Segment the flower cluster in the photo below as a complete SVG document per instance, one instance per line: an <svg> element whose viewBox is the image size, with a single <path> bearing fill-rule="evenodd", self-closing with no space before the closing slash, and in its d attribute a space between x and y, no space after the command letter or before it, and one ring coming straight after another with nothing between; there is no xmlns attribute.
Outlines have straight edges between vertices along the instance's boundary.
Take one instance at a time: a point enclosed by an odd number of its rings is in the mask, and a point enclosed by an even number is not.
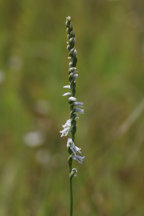
<svg viewBox="0 0 144 216"><path fill-rule="evenodd" d="M77 52L75 48L75 41L76 43L75 35L72 24L71 19L72 18L68 16L66 19L66 23L67 39L68 39L67 44L68 55L69 63L69 84L64 86L63 88L68 90L67 92L63 94L63 96L67 96L69 105L70 105L70 117L62 127L63 127L63 130L60 131L61 135L61 137L66 136L67 136L70 131L71 133L72 138L68 138L67 143L68 152L70 153L69 162L71 163L70 168L72 164L72 159L76 160L77 162L82 163L84 158L84 156L81 156L81 150L79 147L75 146L74 142L76 130L76 119L79 118L78 115L79 113L82 114L84 113L83 104L82 102L78 102L76 96L75 98L76 90L76 80L78 76L78 72L76 67L77 61ZM75 168L71 168L71 176L76 176L77 171Z"/></svg>
<svg viewBox="0 0 144 216"><path fill-rule="evenodd" d="M80 148L76 146L75 145L72 139L70 138L68 138L67 143L67 148L71 150L72 154L72 158L80 163L82 163L84 158L86 157L79 155L80 153L81 155L81 148Z"/></svg>

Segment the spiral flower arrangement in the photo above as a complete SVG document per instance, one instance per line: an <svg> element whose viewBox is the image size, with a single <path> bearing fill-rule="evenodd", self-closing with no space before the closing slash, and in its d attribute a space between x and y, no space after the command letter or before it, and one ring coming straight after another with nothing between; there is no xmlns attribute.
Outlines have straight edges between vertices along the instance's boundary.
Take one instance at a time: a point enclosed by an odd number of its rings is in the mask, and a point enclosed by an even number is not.
<svg viewBox="0 0 144 216"><path fill-rule="evenodd" d="M73 160L75 160L80 163L82 163L84 158L85 157L81 155L81 148L77 147L74 143L75 141L76 125L76 121L79 117L78 116L79 113L82 114L84 113L83 104L82 102L78 102L76 96L75 98L76 90L76 80L78 76L78 72L76 67L77 61L77 52L75 48L76 39L72 24L71 17L70 16L66 17L66 24L67 40L68 38L67 45L69 64L69 84L64 86L63 88L68 89L68 92L64 93L63 96L67 96L68 98L68 102L70 106L70 117L63 126L63 130L60 131L61 135L61 137L66 136L70 133L71 133L71 138L70 136L67 140L67 147L69 155L68 160L69 169L70 189L70 216L74 215L73 214L73 200L72 181L73 177L77 176L77 169L72 167Z"/></svg>

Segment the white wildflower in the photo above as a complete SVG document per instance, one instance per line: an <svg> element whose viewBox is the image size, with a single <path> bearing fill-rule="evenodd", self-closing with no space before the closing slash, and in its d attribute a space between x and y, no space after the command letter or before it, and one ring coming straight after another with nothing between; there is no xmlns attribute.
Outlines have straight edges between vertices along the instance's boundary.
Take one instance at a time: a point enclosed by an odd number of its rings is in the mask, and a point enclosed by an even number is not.
<svg viewBox="0 0 144 216"><path fill-rule="evenodd" d="M83 160L84 160L85 156L82 156L73 154L72 158L78 162L82 164Z"/></svg>
<svg viewBox="0 0 144 216"><path fill-rule="evenodd" d="M71 96L72 97L69 97L68 101L71 102L75 102L77 99L76 98Z"/></svg>
<svg viewBox="0 0 144 216"><path fill-rule="evenodd" d="M74 80L78 77L78 74L73 74L72 76Z"/></svg>
<svg viewBox="0 0 144 216"><path fill-rule="evenodd" d="M67 148L70 148L74 155L75 154L76 156L77 153L81 154L81 148L80 148L76 146L75 145L72 139L70 138L68 138L67 143Z"/></svg>
<svg viewBox="0 0 144 216"><path fill-rule="evenodd" d="M74 67L70 67L69 70L69 72L72 72L76 70L78 68Z"/></svg>
<svg viewBox="0 0 144 216"><path fill-rule="evenodd" d="M71 96L71 93L69 92L67 92L62 95L63 96Z"/></svg>
<svg viewBox="0 0 144 216"><path fill-rule="evenodd" d="M82 163L84 158L86 157L84 156L77 155L78 153L81 154L81 148L80 148L76 146L71 138L68 138L67 144L67 148L70 148L73 154L72 153L72 158L80 163Z"/></svg>
<svg viewBox="0 0 144 216"><path fill-rule="evenodd" d="M66 85L64 86L63 87L63 88L70 89L70 85Z"/></svg>
<svg viewBox="0 0 144 216"><path fill-rule="evenodd" d="M77 53L77 51L78 50L74 49L73 53L76 57Z"/></svg>
<svg viewBox="0 0 144 216"><path fill-rule="evenodd" d="M64 128L64 129L60 131L61 135L61 137L66 136L67 136L70 131L70 128Z"/></svg>
<svg viewBox="0 0 144 216"><path fill-rule="evenodd" d="M73 64L73 62L69 62L69 66L70 68Z"/></svg>
<svg viewBox="0 0 144 216"><path fill-rule="evenodd" d="M75 109L75 110L77 113L84 114L84 109L76 108Z"/></svg>
<svg viewBox="0 0 144 216"><path fill-rule="evenodd" d="M84 103L82 102L74 102L75 107L76 106L83 107Z"/></svg>
<svg viewBox="0 0 144 216"><path fill-rule="evenodd" d="M64 125L62 125L63 128L70 127L71 127L71 120L69 118Z"/></svg>
<svg viewBox="0 0 144 216"><path fill-rule="evenodd" d="M64 129L60 131L61 135L61 137L66 136L67 136L70 131L71 127L71 120L69 120L71 119L67 120L65 124L61 126L64 128Z"/></svg>

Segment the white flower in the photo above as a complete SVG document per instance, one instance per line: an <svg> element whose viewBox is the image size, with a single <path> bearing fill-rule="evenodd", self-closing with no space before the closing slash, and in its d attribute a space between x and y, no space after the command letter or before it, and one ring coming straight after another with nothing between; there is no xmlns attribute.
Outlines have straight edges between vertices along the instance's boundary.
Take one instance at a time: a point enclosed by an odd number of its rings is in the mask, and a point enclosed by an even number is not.
<svg viewBox="0 0 144 216"><path fill-rule="evenodd" d="M69 72L72 72L76 70L78 68L74 67L70 67L69 70Z"/></svg>
<svg viewBox="0 0 144 216"><path fill-rule="evenodd" d="M84 156L77 155L77 153L81 154L81 148L80 148L76 146L75 145L72 139L70 138L68 138L67 144L67 148L70 148L73 154L72 153L72 158L80 163L82 163L84 158L86 157Z"/></svg>
<svg viewBox="0 0 144 216"><path fill-rule="evenodd" d="M82 164L83 160L84 160L85 156L75 155L73 155L72 158L78 162Z"/></svg>
<svg viewBox="0 0 144 216"><path fill-rule="evenodd" d="M78 76L78 74L73 74L72 76L75 81Z"/></svg>
<svg viewBox="0 0 144 216"><path fill-rule="evenodd" d="M67 85L63 86L63 88L65 88L70 89L70 85Z"/></svg>
<svg viewBox="0 0 144 216"><path fill-rule="evenodd" d="M68 19L65 21L71 21L71 17L69 16L65 19Z"/></svg>
<svg viewBox="0 0 144 216"><path fill-rule="evenodd" d="M67 120L65 124L63 126L62 124L63 130L60 131L61 135L62 136L60 137L67 136L70 131L71 125L71 120L69 120L71 119Z"/></svg>
<svg viewBox="0 0 144 216"><path fill-rule="evenodd" d="M76 108L75 107L75 111L81 114L84 114L84 109Z"/></svg>
<svg viewBox="0 0 144 216"><path fill-rule="evenodd" d="M67 92L62 95L63 96L71 96L71 93L69 92Z"/></svg>
<svg viewBox="0 0 144 216"><path fill-rule="evenodd" d="M71 102L75 102L77 99L76 98L71 96L72 97L69 97L68 101Z"/></svg>
<svg viewBox="0 0 144 216"><path fill-rule="evenodd" d="M73 62L69 62L69 66L70 68L73 64Z"/></svg>
<svg viewBox="0 0 144 216"><path fill-rule="evenodd" d="M77 50L75 48L73 53L76 57L77 53Z"/></svg>
<svg viewBox="0 0 144 216"><path fill-rule="evenodd" d="M70 127L71 127L71 120L69 118L64 125L62 125L63 128Z"/></svg>
<svg viewBox="0 0 144 216"><path fill-rule="evenodd" d="M68 128L64 128L64 129L60 131L61 135L61 137L66 136L67 136L70 131L70 128L66 127Z"/></svg>
<svg viewBox="0 0 144 216"><path fill-rule="evenodd" d="M75 154L76 156L77 153L81 154L81 148L80 148L76 146L75 145L72 139L70 138L68 138L67 143L67 148L69 148L70 146L70 148L74 155Z"/></svg>
<svg viewBox="0 0 144 216"><path fill-rule="evenodd" d="M75 107L76 106L83 107L84 103L82 102L74 102Z"/></svg>

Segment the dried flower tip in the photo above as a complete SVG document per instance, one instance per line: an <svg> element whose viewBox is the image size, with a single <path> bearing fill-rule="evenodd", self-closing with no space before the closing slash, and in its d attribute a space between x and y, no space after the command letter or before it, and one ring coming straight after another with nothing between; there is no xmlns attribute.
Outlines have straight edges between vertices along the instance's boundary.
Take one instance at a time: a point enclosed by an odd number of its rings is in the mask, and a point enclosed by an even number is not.
<svg viewBox="0 0 144 216"><path fill-rule="evenodd" d="M67 92L62 95L63 96L71 96L71 93L69 92Z"/></svg>
<svg viewBox="0 0 144 216"><path fill-rule="evenodd" d="M76 168L74 168L71 170L70 177L70 178L75 177L77 176L77 172L78 172Z"/></svg>
<svg viewBox="0 0 144 216"><path fill-rule="evenodd" d="M68 98L68 101L71 102L75 102L77 99L76 98L71 96L71 97Z"/></svg>
<svg viewBox="0 0 144 216"><path fill-rule="evenodd" d="M66 26L70 21L71 23L71 17L69 16L67 17L66 18Z"/></svg>

